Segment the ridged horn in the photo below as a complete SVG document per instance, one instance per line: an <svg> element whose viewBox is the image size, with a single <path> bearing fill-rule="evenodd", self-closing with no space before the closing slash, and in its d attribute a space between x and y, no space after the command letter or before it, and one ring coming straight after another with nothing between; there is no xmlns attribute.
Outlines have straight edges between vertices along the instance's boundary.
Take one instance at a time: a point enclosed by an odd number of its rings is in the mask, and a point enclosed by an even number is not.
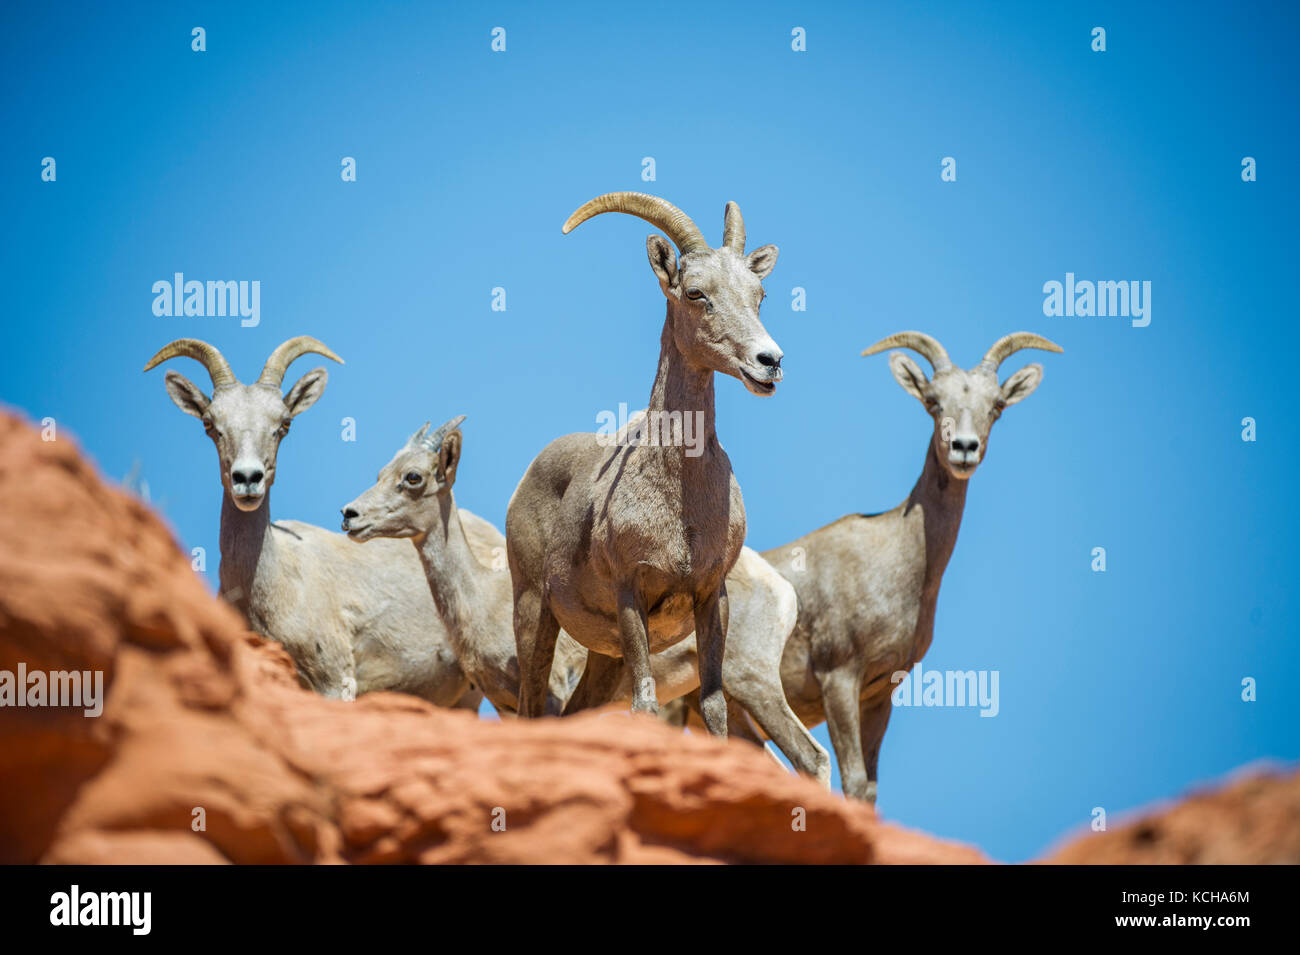
<svg viewBox="0 0 1300 955"><path fill-rule="evenodd" d="M978 366L995 373L1002 362L1012 354L1022 349L1032 348L1059 353L1063 353L1063 348L1055 343L1037 334L1023 331L1009 334L1001 338L991 346Z"/></svg>
<svg viewBox="0 0 1300 955"><path fill-rule="evenodd" d="M931 364L936 372L951 366L951 361L944 347L935 339L927 334L916 331L904 331L889 336L864 350L862 356L873 355L893 347L904 347L912 349L927 359Z"/></svg>
<svg viewBox="0 0 1300 955"><path fill-rule="evenodd" d="M344 361L325 345L314 337L302 335L292 338L284 342L275 349L267 360L257 382L259 384L280 388L289 365L298 358L307 353L317 353L343 365Z"/></svg>
<svg viewBox="0 0 1300 955"><path fill-rule="evenodd" d="M642 193L625 191L604 194L585 203L567 219L562 228L562 233L567 234L584 221L604 212L621 212L639 217L660 229L673 241L682 254L709 248L707 241L693 221L683 212L662 198Z"/></svg>
<svg viewBox="0 0 1300 955"><path fill-rule="evenodd" d="M421 439L421 443L429 450L436 453L440 450L446 436L451 432L457 429L462 422L466 419L466 415L460 415L444 424L433 432L427 434Z"/></svg>
<svg viewBox="0 0 1300 955"><path fill-rule="evenodd" d="M744 222L738 204L730 200L726 205L724 216L724 234L723 245L731 249L739 255L744 256L746 237Z"/></svg>
<svg viewBox="0 0 1300 955"><path fill-rule="evenodd" d="M426 421L421 428L414 433L408 438L407 447L414 447L420 443L427 433L431 425L430 421Z"/></svg>
<svg viewBox="0 0 1300 955"><path fill-rule="evenodd" d="M197 339L183 338L173 341L158 351L144 367L143 371L147 372L164 361L176 357L188 357L196 360L203 364L210 376L214 388L237 384L237 380L225 358L215 346Z"/></svg>

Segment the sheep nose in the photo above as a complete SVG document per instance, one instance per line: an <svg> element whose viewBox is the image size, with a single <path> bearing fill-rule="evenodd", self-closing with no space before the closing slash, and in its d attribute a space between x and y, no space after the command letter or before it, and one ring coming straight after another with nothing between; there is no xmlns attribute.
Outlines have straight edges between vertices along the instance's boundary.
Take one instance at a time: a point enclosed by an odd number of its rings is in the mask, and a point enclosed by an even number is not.
<svg viewBox="0 0 1300 955"><path fill-rule="evenodd" d="M359 517L359 513L354 507L349 506L342 509L342 515L345 522L352 520Z"/></svg>
<svg viewBox="0 0 1300 955"><path fill-rule="evenodd" d="M774 370L779 369L783 355L781 352L774 353L770 351L766 351L757 355L757 361L763 366Z"/></svg>
<svg viewBox="0 0 1300 955"><path fill-rule="evenodd" d="M951 442L951 446L954 451L965 453L974 453L978 451L980 443L979 439L973 436L964 437L954 437Z"/></svg>
<svg viewBox="0 0 1300 955"><path fill-rule="evenodd" d="M242 485L256 485L261 482L264 476L264 471L260 468L233 470L231 476L233 484Z"/></svg>

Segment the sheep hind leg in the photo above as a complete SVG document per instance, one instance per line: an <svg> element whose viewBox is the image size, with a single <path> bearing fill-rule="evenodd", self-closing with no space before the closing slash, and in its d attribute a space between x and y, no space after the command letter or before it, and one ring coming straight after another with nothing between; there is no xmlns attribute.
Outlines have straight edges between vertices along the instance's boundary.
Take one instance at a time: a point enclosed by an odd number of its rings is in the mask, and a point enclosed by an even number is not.
<svg viewBox="0 0 1300 955"><path fill-rule="evenodd" d="M743 740L762 749L770 758L784 769L785 765L766 745L766 741L743 706L728 695L728 729L729 737ZM696 690L672 702L671 706L678 706L680 721L669 723L698 731L707 731L699 707L699 694Z"/></svg>
<svg viewBox="0 0 1300 955"><path fill-rule="evenodd" d="M567 716L594 707L603 705L613 700L621 681L624 668L623 661L589 650L583 673L576 688L564 708L563 714Z"/></svg>
<svg viewBox="0 0 1300 955"><path fill-rule="evenodd" d="M685 729L691 715L690 705L684 696L661 705L659 715L661 722L668 726Z"/></svg>
<svg viewBox="0 0 1300 955"><path fill-rule="evenodd" d="M763 753L783 770L788 772L788 767L775 752L767 746L766 740L748 711L734 698L728 695L728 737L743 740L761 749Z"/></svg>
<svg viewBox="0 0 1300 955"><path fill-rule="evenodd" d="M767 682L745 684L732 696L788 759L796 770L816 780L823 786L830 789L831 763L829 755L791 709L778 678L774 685Z"/></svg>
<svg viewBox="0 0 1300 955"><path fill-rule="evenodd" d="M473 683L469 683L459 699L453 704L452 709L463 710L478 714L484 695Z"/></svg>
<svg viewBox="0 0 1300 955"><path fill-rule="evenodd" d="M692 731L707 732L700 710L699 692L697 688L674 700L661 706L660 719L672 726L678 726Z"/></svg>

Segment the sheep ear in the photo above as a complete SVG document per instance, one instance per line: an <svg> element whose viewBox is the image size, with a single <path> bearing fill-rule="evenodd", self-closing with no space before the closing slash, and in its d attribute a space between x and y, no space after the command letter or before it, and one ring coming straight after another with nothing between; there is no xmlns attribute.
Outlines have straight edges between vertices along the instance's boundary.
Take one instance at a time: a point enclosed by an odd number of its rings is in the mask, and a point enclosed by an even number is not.
<svg viewBox="0 0 1300 955"><path fill-rule="evenodd" d="M165 376L165 386L169 395L178 408L184 412L198 418L202 418L210 403L210 399L193 383L178 372L169 370Z"/></svg>
<svg viewBox="0 0 1300 955"><path fill-rule="evenodd" d="M924 401L924 388L929 382L921 368L903 352L896 351L890 354L889 360L891 370L895 378L904 390L918 399Z"/></svg>
<svg viewBox="0 0 1300 955"><path fill-rule="evenodd" d="M666 294L671 286L675 284L678 276L676 254L672 246L664 237L657 234L650 234L646 240L646 246L648 258L652 269L658 278Z"/></svg>
<svg viewBox="0 0 1300 955"><path fill-rule="evenodd" d="M1029 396L1038 386L1042 379L1043 369L1042 365L1038 363L1032 363L1019 370L1008 378L1002 385L1000 391L1001 400L1007 406L1018 402Z"/></svg>
<svg viewBox="0 0 1300 955"><path fill-rule="evenodd" d="M773 271L780 251L776 245L769 244L761 247L750 253L746 260L747 267L761 279L765 279Z"/></svg>
<svg viewBox="0 0 1300 955"><path fill-rule="evenodd" d="M286 406L291 417L295 417L312 406L322 394L328 379L328 374L325 368L321 367L309 371L296 382L284 399Z"/></svg>
<svg viewBox="0 0 1300 955"><path fill-rule="evenodd" d="M439 454L439 466L443 476L444 483L448 488L454 484L461 451L462 435L459 429L450 432L443 439Z"/></svg>

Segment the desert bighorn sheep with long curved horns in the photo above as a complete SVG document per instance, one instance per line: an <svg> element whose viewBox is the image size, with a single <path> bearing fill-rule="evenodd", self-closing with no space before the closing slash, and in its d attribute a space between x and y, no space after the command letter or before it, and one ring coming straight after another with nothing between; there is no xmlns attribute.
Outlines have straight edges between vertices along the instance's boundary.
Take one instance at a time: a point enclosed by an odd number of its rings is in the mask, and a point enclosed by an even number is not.
<svg viewBox="0 0 1300 955"><path fill-rule="evenodd" d="M565 234L594 215L616 211L638 216L664 231L681 252L680 262L666 239L654 233L645 240L649 261L667 301L659 361L647 411L650 423L699 417L699 443L688 451L680 440L609 448L593 434L573 434L553 440L532 462L511 499L507 516L507 549L514 590L514 627L521 670L520 714L541 716L557 636L561 627L590 651L585 681L596 669L625 660L635 685L633 711L658 711L649 657L696 631L699 654L701 712L710 732L726 735L727 706L721 681L727 622L725 577L737 560L747 531L741 493L715 431L714 372L736 376L753 394L771 395L781 377L781 352L758 319L763 280L775 265L779 250L769 244L745 255L745 227L736 203L727 203L723 246L713 250L690 218L662 198L619 191L593 199L574 212L562 227Z"/></svg>
<svg viewBox="0 0 1300 955"><path fill-rule="evenodd" d="M346 699L371 690L388 689L416 694L438 705L477 709L479 693L471 688L449 644L416 555L401 542L389 541L370 549L358 548L341 536L298 521L271 521L268 495L275 477L277 450L293 419L318 400L328 379L324 367L306 372L283 397L280 389L289 364L307 352L342 362L325 344L308 336L297 336L275 348L255 384L240 384L218 348L197 339L179 339L162 348L145 366L145 372L173 357L190 357L204 365L214 385L211 399L177 371L166 372L167 393L181 410L200 419L217 448L223 488L220 534L220 582L222 595L243 613L252 629L285 645L304 682L323 695ZM489 523L465 513L470 538L485 556L505 541Z"/></svg>
<svg viewBox="0 0 1300 955"><path fill-rule="evenodd" d="M970 477L986 452L989 430L1004 409L1032 394L1042 378L1042 365L1032 362L998 385L997 369L1006 358L1025 347L1062 353L1061 347L1035 333L1019 332L1000 338L969 372L954 366L938 340L919 332L900 332L864 350L864 357L897 346L916 350L934 366L933 380L902 352L890 354L891 371L904 390L921 401L935 423L921 475L906 501L882 515L849 515L763 556L797 588L799 604L798 620L782 659L784 691L793 709L809 727L826 720L838 760L844 792L852 797L875 801L879 750L892 708L893 674L911 669L931 645L939 584L956 542Z"/></svg>

